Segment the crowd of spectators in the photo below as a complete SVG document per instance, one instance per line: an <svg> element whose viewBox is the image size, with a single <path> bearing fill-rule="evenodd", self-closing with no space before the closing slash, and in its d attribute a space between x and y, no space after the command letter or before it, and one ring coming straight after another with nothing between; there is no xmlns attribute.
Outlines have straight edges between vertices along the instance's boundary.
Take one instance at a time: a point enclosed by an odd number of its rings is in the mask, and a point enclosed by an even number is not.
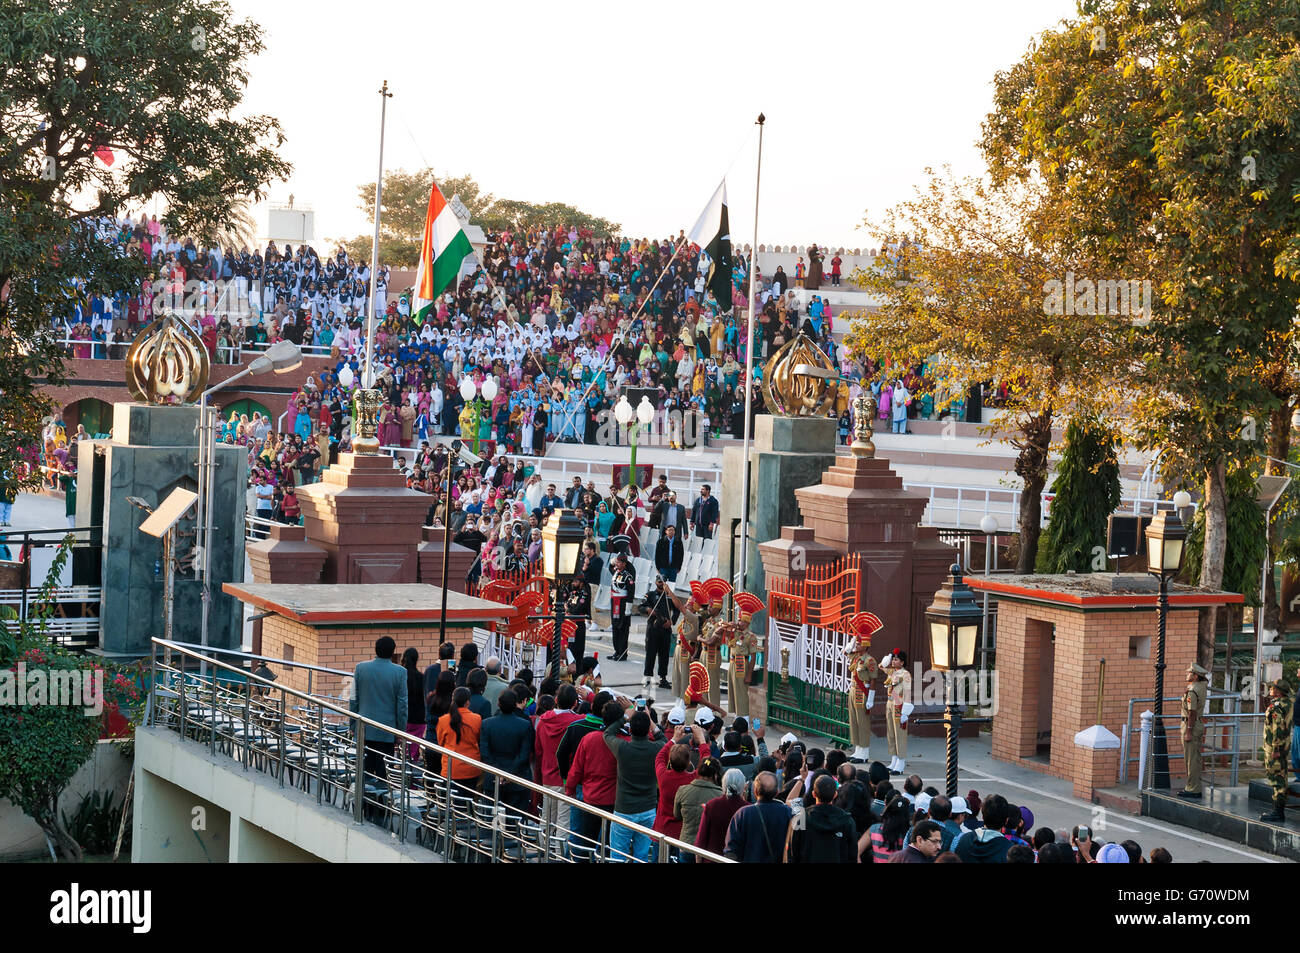
<svg viewBox="0 0 1300 953"><path fill-rule="evenodd" d="M765 727L742 717L728 720L702 705L691 719L682 703L657 713L653 699L629 697L604 686L594 657L571 666L563 678L548 677L537 685L527 668L508 681L499 658L479 659L477 645L443 644L438 659L421 672L414 648L402 655L407 689L402 728L463 756L699 848L744 863L1169 863L1173 857L1162 847L1145 854L1137 842L1105 843L1085 826L1059 830L1035 824L1033 811L998 794L947 797L913 773L896 787L885 764L853 765L844 750L811 747L789 732L769 751ZM563 817L559 800L507 782L499 797L516 815L548 820L565 832L571 859L590 859L593 850L608 850L612 860L653 860L651 838L617 822L603 835L599 818L575 809ZM474 764L429 753L425 765L432 776L447 777L469 795L487 793L482 774ZM394 656L393 640L384 638L376 650ZM682 851L679 861L694 862L697 857Z"/></svg>

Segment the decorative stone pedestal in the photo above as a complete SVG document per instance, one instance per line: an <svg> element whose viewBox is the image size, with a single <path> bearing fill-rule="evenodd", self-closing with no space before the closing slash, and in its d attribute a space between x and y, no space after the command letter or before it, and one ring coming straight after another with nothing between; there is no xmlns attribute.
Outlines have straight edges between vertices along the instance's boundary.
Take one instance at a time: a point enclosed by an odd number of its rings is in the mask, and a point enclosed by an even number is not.
<svg viewBox="0 0 1300 953"><path fill-rule="evenodd" d="M111 440L82 441L78 445L77 525L102 525L102 586L100 651L110 655L138 656L150 653L150 638L163 636L163 541L138 531L147 514L129 503L126 497L137 496L156 507L177 487L197 491L198 406L187 405L170 406L123 402L115 404ZM243 618L239 602L222 592L222 583L243 578L247 461L245 448L217 445L214 455L213 496L214 527L209 545L212 601L209 611L209 645L220 648L239 648ZM201 589L192 572L176 572L174 587L173 636L177 641L200 641ZM176 524L176 556L185 558L194 547L196 515L194 508Z"/></svg>
<svg viewBox="0 0 1300 953"><path fill-rule="evenodd" d="M781 527L798 523L794 490L819 482L824 471L836 462L837 421L829 418L790 418L759 414L754 420L754 431L749 463L750 493L749 531L751 539L760 544L781 537ZM722 499L724 508L721 515L718 553L720 577L730 579L739 570L732 563L730 539L732 520L740 518L745 470L743 447L728 447L723 450ZM745 587L758 595L765 591L765 569L757 545L750 545ZM737 538L735 559L739 559L740 544Z"/></svg>
<svg viewBox="0 0 1300 953"><path fill-rule="evenodd" d="M322 482L301 487L298 492L306 539L327 553L320 581L324 583L415 583L418 578L418 548L423 539L421 532L431 497L406 487L402 474L394 468L393 460L385 455L340 454L338 463L325 471Z"/></svg>
<svg viewBox="0 0 1300 953"><path fill-rule="evenodd" d="M929 666L929 639L923 616L955 557L954 549L938 541L936 531L919 526L928 501L922 495L906 490L886 459L842 456L824 475L821 483L794 491L805 528L811 528L817 541L841 553L857 553L861 564L859 606L876 614L885 625L875 644L877 655L899 646L908 653L909 660Z"/></svg>

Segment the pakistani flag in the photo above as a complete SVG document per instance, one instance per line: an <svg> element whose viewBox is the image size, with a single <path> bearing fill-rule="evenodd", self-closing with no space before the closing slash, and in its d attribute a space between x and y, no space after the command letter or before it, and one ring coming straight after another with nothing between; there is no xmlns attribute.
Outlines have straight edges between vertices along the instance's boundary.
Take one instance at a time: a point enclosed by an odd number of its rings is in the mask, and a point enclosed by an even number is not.
<svg viewBox="0 0 1300 953"><path fill-rule="evenodd" d="M465 257L472 254L471 244L455 212L434 183L432 188L422 240L420 257L414 292L413 316L421 323L431 315L434 301L457 277Z"/></svg>
<svg viewBox="0 0 1300 953"><path fill-rule="evenodd" d="M689 235L690 240L701 247L709 257L710 267L707 279L707 287L714 295L723 314L732 311L732 275L733 263L725 182L725 178L717 189Z"/></svg>

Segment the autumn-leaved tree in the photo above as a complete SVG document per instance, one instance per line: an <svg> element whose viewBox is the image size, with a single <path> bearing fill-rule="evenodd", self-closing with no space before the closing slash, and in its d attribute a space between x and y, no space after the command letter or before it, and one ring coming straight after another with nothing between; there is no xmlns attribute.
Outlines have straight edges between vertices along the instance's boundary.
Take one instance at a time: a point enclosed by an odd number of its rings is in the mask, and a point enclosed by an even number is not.
<svg viewBox="0 0 1300 953"><path fill-rule="evenodd" d="M964 394L970 385L988 381L1007 385L1008 401L996 434L1019 449L1014 470L1021 480L1018 572L1033 572L1041 521L1041 495L1048 476L1053 422L1078 408L1102 409L1113 395L1100 386L1126 332L1124 323L1108 313L1065 313L1068 250L1056 244L1046 192L1031 181L994 188L977 179L955 180L949 171L939 176L927 170L929 182L870 228L880 236L883 250L872 270L855 272L851 281L879 298L879 309L853 315L846 343L855 359L876 361L875 380L890 380L908 367L925 363L927 379L940 389L937 405L942 408L945 394ZM898 235L910 236L906 244L892 241Z"/></svg>
<svg viewBox="0 0 1300 953"><path fill-rule="evenodd" d="M1277 423L1275 456L1286 457L1280 438L1293 385L1293 332L1300 293L1300 64L1300 3L1296 0L1193 2L1182 0L1081 0L1078 18L1042 34L1020 62L995 78L995 109L986 122L983 146L996 180L1034 175L1046 182L1063 214L1062 227L1110 276L1153 279L1156 299L1152 321L1142 329L1132 359L1132 429L1141 445L1161 452L1167 465L1198 474L1205 508L1204 553L1199 582L1212 588L1222 586L1228 538L1226 473L1265 449L1266 420ZM1213 619L1203 617L1197 657L1207 665L1213 650Z"/></svg>
<svg viewBox="0 0 1300 953"><path fill-rule="evenodd" d="M236 18L223 0L153 0L147 3L106 3L101 0L10 0L0 5L0 407L0 474L12 473L37 437L48 403L40 388L63 381L62 356L51 327L91 295L137 287L147 272L143 262L122 257L95 234L94 221L161 197L167 210L162 217L172 235L191 236L232 222L232 204L248 194L261 198L270 180L287 176L290 167L275 152L282 141L278 122L264 115L236 115L248 80L247 61L263 49L259 26Z"/></svg>

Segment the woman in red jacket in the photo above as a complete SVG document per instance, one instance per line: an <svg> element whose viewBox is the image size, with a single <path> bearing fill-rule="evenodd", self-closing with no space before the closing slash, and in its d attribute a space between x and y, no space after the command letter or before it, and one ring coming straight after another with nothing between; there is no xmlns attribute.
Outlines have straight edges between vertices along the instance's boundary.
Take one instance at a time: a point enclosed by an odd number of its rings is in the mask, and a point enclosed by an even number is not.
<svg viewBox="0 0 1300 953"><path fill-rule="evenodd" d="M710 752L703 729L698 726L691 726L690 731L691 744L685 743L687 728L683 726L676 726L671 743L662 747L656 758L656 773L659 795L653 829L671 837L680 838L682 821L673 817L673 806L677 790L695 779L695 771L691 766L691 750L692 744L699 749L700 758L707 757Z"/></svg>

